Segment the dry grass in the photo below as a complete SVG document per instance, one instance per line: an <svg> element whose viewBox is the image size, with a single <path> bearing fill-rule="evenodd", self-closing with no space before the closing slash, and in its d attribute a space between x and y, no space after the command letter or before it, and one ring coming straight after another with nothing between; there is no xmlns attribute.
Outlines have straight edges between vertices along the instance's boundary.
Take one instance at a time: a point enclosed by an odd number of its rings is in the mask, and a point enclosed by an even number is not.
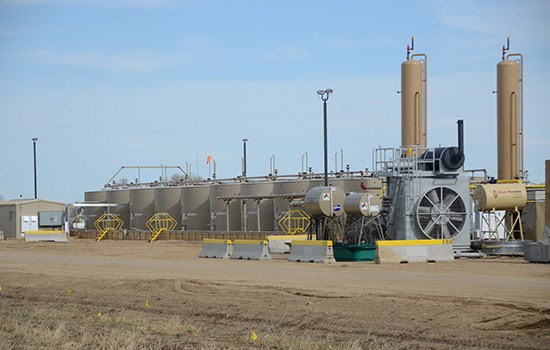
<svg viewBox="0 0 550 350"><path fill-rule="evenodd" d="M29 245L17 242L0 247L0 286L0 349L293 349L297 350L392 349L547 349L550 342L550 311L547 297L549 275L547 266L528 265L515 261L493 262L459 261L452 265L385 266L337 264L333 266L293 265L277 260L268 263L202 260L195 258L200 247L178 244L145 245L141 242L76 242L66 245ZM258 336L251 340L252 331Z"/></svg>
<svg viewBox="0 0 550 350"><path fill-rule="evenodd" d="M0 349L57 349L61 350L86 349L100 349L104 350L119 349L221 349L256 348L260 349L325 350L395 349L382 340L376 339L365 343L357 340L342 340L330 335L323 340L305 333L299 335L289 334L285 331L279 331L275 328L266 332L259 332L256 340L252 340L248 332L239 335L218 337L215 333L185 321L182 317L128 310L105 310L99 314L96 309L86 308L71 304L63 305L52 303L44 305L11 305L10 300L3 299L0 311Z"/></svg>

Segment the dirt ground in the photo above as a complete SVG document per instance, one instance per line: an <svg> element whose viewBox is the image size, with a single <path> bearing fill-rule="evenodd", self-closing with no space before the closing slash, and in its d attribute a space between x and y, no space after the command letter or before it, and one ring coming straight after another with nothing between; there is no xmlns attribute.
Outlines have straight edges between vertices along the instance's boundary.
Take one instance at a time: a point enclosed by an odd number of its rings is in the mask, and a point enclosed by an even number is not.
<svg viewBox="0 0 550 350"><path fill-rule="evenodd" d="M27 243L13 240L0 242L0 349L135 349L139 348L166 349L438 349L550 349L550 265L526 263L522 258L462 259L449 263L427 264L407 264L339 263L331 264L289 263L282 254L269 261L240 261L197 258L201 244L182 241L100 241L72 239L69 243Z"/></svg>

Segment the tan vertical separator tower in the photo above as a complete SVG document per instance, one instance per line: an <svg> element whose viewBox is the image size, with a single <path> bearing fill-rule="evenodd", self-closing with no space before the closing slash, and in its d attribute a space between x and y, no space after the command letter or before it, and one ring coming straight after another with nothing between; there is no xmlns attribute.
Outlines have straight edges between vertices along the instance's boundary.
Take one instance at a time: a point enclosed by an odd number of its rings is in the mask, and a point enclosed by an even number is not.
<svg viewBox="0 0 550 350"><path fill-rule="evenodd" d="M550 160L545 160L545 173L546 177L545 186L545 227L544 232L542 236L541 242L545 243L549 243L550 239Z"/></svg>
<svg viewBox="0 0 550 350"><path fill-rule="evenodd" d="M523 60L522 54L505 54L509 48L509 37L507 41L507 47L503 46L502 61L497 64L497 133L498 155L498 180L522 179L524 175L523 166ZM518 61L508 59L511 57L519 57Z"/></svg>
<svg viewBox="0 0 550 350"><path fill-rule="evenodd" d="M402 127L401 132L402 140L401 144L403 147L408 146L419 145L423 147L427 146L427 54L414 54L410 57L410 53L414 48L414 35L411 40L411 46L407 46L407 60L402 63L401 68L401 97ZM414 57L421 57L421 60L415 60Z"/></svg>

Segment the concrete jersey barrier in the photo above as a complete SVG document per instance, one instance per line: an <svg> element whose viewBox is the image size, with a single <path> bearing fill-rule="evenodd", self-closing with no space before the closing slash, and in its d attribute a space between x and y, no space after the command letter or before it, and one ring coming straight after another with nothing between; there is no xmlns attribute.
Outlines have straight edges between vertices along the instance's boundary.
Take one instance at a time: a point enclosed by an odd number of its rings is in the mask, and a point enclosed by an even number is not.
<svg viewBox="0 0 550 350"><path fill-rule="evenodd" d="M427 262L446 262L454 260L452 244L452 239L438 240L399 240L377 241L376 263L404 263Z"/></svg>
<svg viewBox="0 0 550 350"><path fill-rule="evenodd" d="M45 241L64 242L68 242L67 232L63 231L25 231L24 238L25 242L40 241Z"/></svg>
<svg viewBox="0 0 550 350"><path fill-rule="evenodd" d="M524 260L531 262L546 263L550 263L550 243L530 243L525 250L524 256Z"/></svg>
<svg viewBox="0 0 550 350"><path fill-rule="evenodd" d="M233 252L232 244L230 240L222 239L203 239L203 243L201 251L199 254L199 258L206 258L229 259Z"/></svg>
<svg viewBox="0 0 550 350"><path fill-rule="evenodd" d="M331 263L335 262L332 241L322 240L315 241L309 240L305 241L297 240L292 242L288 261L297 262Z"/></svg>
<svg viewBox="0 0 550 350"><path fill-rule="evenodd" d="M268 240L233 240L233 253L230 258L232 259L255 260L268 260L272 259L268 247Z"/></svg>
<svg viewBox="0 0 550 350"><path fill-rule="evenodd" d="M305 235L270 235L266 236L268 243L270 253L290 253L290 247L292 242L298 240L307 240L308 235L304 234Z"/></svg>

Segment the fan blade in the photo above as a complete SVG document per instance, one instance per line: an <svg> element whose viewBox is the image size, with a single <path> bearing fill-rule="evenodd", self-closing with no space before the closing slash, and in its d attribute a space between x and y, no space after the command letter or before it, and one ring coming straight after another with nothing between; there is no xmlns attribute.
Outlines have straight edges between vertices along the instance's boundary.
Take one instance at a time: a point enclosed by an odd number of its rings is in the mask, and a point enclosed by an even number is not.
<svg viewBox="0 0 550 350"><path fill-rule="evenodd" d="M430 214L431 212L431 207L423 206L419 206L418 209L418 213L421 214Z"/></svg>
<svg viewBox="0 0 550 350"><path fill-rule="evenodd" d="M457 227L452 221L448 221L449 226L450 225L454 228L455 232L454 234L453 232L453 236L458 233L460 233L461 228L462 230L463 224L461 225L462 224L457 225L460 227Z"/></svg>
<svg viewBox="0 0 550 350"><path fill-rule="evenodd" d="M460 197L457 194L453 193L448 193L443 200L443 203L446 207L446 209L450 208L451 206L456 200L456 199Z"/></svg>
<svg viewBox="0 0 550 350"><path fill-rule="evenodd" d="M424 231L427 236L430 236L431 231L432 231L435 226L435 221L431 221L425 229Z"/></svg>
<svg viewBox="0 0 550 350"><path fill-rule="evenodd" d="M442 238L450 238L451 236L449 229L446 224L441 227L442 231Z"/></svg>
<svg viewBox="0 0 550 350"><path fill-rule="evenodd" d="M457 215L456 213L452 213L454 214L451 214L449 220L461 222L464 222L465 217L462 215Z"/></svg>
<svg viewBox="0 0 550 350"><path fill-rule="evenodd" d="M440 202L440 201L437 190L438 189L434 189L430 191L426 194L427 197L434 206L438 203Z"/></svg>

